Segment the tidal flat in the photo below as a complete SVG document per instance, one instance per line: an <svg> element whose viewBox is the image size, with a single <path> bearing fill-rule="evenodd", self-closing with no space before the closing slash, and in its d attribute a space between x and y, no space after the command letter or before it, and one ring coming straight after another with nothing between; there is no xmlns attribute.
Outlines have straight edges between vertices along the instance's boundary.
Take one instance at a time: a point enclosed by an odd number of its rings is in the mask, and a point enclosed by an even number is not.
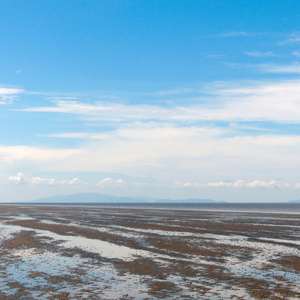
<svg viewBox="0 0 300 300"><path fill-rule="evenodd" d="M127 208L15 205L0 205L0 299L300 299L300 215L289 213L268 213L205 211Z"/></svg>

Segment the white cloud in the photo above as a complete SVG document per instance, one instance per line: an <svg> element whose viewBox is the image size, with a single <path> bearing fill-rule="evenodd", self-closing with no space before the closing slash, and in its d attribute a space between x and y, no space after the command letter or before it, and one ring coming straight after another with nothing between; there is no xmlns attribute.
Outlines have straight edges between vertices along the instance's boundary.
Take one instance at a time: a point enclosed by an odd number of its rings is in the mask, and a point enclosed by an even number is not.
<svg viewBox="0 0 300 300"><path fill-rule="evenodd" d="M55 185L59 185L60 183L59 181L53 178L50 179L46 178L34 177L27 180L29 181L29 182L34 185L49 185L51 186Z"/></svg>
<svg viewBox="0 0 300 300"><path fill-rule="evenodd" d="M111 178L107 178L103 179L97 183L97 186L102 188L106 187L113 188L118 188L123 186L127 183L124 180L120 179L115 180Z"/></svg>
<svg viewBox="0 0 300 300"><path fill-rule="evenodd" d="M207 183L206 186L209 187L215 188L230 187L232 186L232 183L228 182L224 182L222 181L220 182L215 182Z"/></svg>
<svg viewBox="0 0 300 300"><path fill-rule="evenodd" d="M8 104L12 102L15 97L19 94L23 93L24 91L24 90L16 88L14 88L0 87L0 105L3 104Z"/></svg>
<svg viewBox="0 0 300 300"><path fill-rule="evenodd" d="M72 132L68 133L50 134L45 135L41 135L41 136L46 137L60 138L67 139L69 138L74 139L105 139L109 137L109 134L101 133L97 133L79 132Z"/></svg>
<svg viewBox="0 0 300 300"><path fill-rule="evenodd" d="M71 179L73 180L67 181L67 184L72 185L79 185L84 183L80 180L80 179L76 177L76 178Z"/></svg>
<svg viewBox="0 0 300 300"><path fill-rule="evenodd" d="M25 172L43 171L56 172L97 172L121 174L136 178L150 178L161 186L162 181L168 184L177 180L184 182L184 188L195 187L204 188L209 191L221 187L256 189L260 187L273 186L269 178L284 177L294 185L292 177L297 178L300 167L299 153L300 149L300 136L296 134L287 135L284 130L276 132L255 132L256 136L247 135L238 128L231 126L226 128L215 125L200 126L196 121L208 121L212 123L223 121L232 123L262 121L289 123L300 123L300 80L264 82L217 83L209 87L206 102L202 98L197 102L184 106L176 105L172 106L140 105L101 103L88 104L77 101L56 101L53 107L40 107L25 109L35 111L52 111L76 114L89 120L118 120L123 123L113 123L116 129L108 131L90 132L84 128L85 132L77 132L55 133L47 136L63 138L86 138L77 149L59 149L19 146L0 146L0 158L4 165L12 164ZM115 182L115 178L110 181L100 181L99 186L121 186L125 188L147 185L139 182ZM228 182L219 180L223 178L244 178L244 181ZM257 178L256 173L265 184L253 182L252 178Z"/></svg>
<svg viewBox="0 0 300 300"><path fill-rule="evenodd" d="M180 187L187 188L240 188L249 188L253 189L270 188L287 188L291 187L289 183L280 184L275 181L265 182L266 181L256 180L247 183L243 180L238 180L234 182L228 181L211 182L207 183L184 183L176 182L175 185ZM300 185L299 183L299 187L300 189Z"/></svg>
<svg viewBox="0 0 300 300"><path fill-rule="evenodd" d="M244 186L244 181L243 180L239 180L235 182L232 184L232 187L236 188L240 188Z"/></svg>
<svg viewBox="0 0 300 300"><path fill-rule="evenodd" d="M177 180L187 183L197 183L196 177L202 185L204 180L215 184L216 173L221 174L223 178L248 178L249 175L271 173L274 178L283 177L290 173L295 175L300 167L300 160L298 155L300 147L300 135L262 134L254 136L237 135L235 128L196 127L196 126L177 127L167 124L145 124L135 123L130 126L107 132L105 138L92 139L85 142L80 149L49 149L25 147L0 147L0 155L3 161L2 166L22 168L25 172L39 172L43 171L52 172L101 172L123 174L137 178L145 177L154 179L158 182L173 182Z"/></svg>
<svg viewBox="0 0 300 300"><path fill-rule="evenodd" d="M274 188L279 187L277 183L275 182L277 181L263 182L265 181L256 180L251 182L250 182L246 184L246 187L249 188Z"/></svg>
<svg viewBox="0 0 300 300"><path fill-rule="evenodd" d="M216 188L225 187L240 188L245 186L245 184L243 180L239 180L235 182L223 182L225 181L217 182L207 183L206 186L209 187Z"/></svg>
<svg viewBox="0 0 300 300"><path fill-rule="evenodd" d="M190 182L189 182L181 184L180 182L175 182L175 186L179 187L178 186L185 188L200 188L206 186L200 183Z"/></svg>
<svg viewBox="0 0 300 300"><path fill-rule="evenodd" d="M46 161L60 161L72 156L79 154L82 150L70 149L45 149L36 147L24 146L0 146L0 161L2 160L7 163L11 163L22 160L39 162Z"/></svg>
<svg viewBox="0 0 300 300"><path fill-rule="evenodd" d="M194 183L189 182L185 183L176 182L175 185L178 186L185 188L241 188L246 186L243 180L239 180L235 182L222 181L218 182L201 183L197 183L193 182Z"/></svg>
<svg viewBox="0 0 300 300"><path fill-rule="evenodd" d="M24 92L24 90L16 88L12 88L0 87L0 93L1 97L3 95L14 95L19 94Z"/></svg>
<svg viewBox="0 0 300 300"><path fill-rule="evenodd" d="M232 129L187 127L183 128L157 126L152 128L136 126L116 130L108 133L105 139L95 139L86 143L79 153L58 160L52 159L52 156L45 160L45 168L49 171L59 171L88 172L95 171L123 173L133 176L143 176L169 180L175 179L177 173L184 177L187 173L191 179L202 170L206 170L210 175L217 170L228 173L232 169L238 172L246 168L256 168L257 172L263 168L297 168L300 163L298 156L300 145L300 136L267 135L251 136L235 136Z"/></svg>
<svg viewBox="0 0 300 300"><path fill-rule="evenodd" d="M21 172L20 172L16 175L18 176L10 176L8 179L9 183L16 184L16 185L23 184L25 181L25 175Z"/></svg>
<svg viewBox="0 0 300 300"><path fill-rule="evenodd" d="M17 185L23 184L27 184L35 186L64 186L68 185L72 186L76 185L87 184L83 182L78 178L74 178L71 180L59 180L52 178L31 177L26 177L23 172L19 172L16 176L9 176L8 181L10 183Z"/></svg>

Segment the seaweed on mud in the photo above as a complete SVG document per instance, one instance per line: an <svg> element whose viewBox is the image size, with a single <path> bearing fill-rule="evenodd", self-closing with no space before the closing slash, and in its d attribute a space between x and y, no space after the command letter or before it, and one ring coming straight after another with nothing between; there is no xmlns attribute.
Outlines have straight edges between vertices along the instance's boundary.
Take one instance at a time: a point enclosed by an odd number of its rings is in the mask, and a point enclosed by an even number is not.
<svg viewBox="0 0 300 300"><path fill-rule="evenodd" d="M166 277L166 271L162 266L150 259L144 258L139 258L135 260L128 262L124 261L116 262L115 265L118 270L119 270L119 274L123 274L128 272L134 274L150 276L161 279L165 279Z"/></svg>
<svg viewBox="0 0 300 300"><path fill-rule="evenodd" d="M276 259L272 260L272 261L277 263L282 266L292 270L293 271L300 272L300 257L295 255L291 255L293 256L286 256L280 257Z"/></svg>
<svg viewBox="0 0 300 300"><path fill-rule="evenodd" d="M173 297L170 295L178 293L180 291L180 287L174 283L169 281L163 281L155 280L157 281L152 281L149 285L150 290L149 293L149 294L159 298L166 298L167 294L168 296L169 297Z"/></svg>
<svg viewBox="0 0 300 300"><path fill-rule="evenodd" d="M13 234L13 238L7 240L2 243L2 246L8 247L9 249L22 248L38 248L40 244L38 242L36 239L35 237L34 239L35 232L31 230L29 231L25 230L21 230L23 231Z"/></svg>

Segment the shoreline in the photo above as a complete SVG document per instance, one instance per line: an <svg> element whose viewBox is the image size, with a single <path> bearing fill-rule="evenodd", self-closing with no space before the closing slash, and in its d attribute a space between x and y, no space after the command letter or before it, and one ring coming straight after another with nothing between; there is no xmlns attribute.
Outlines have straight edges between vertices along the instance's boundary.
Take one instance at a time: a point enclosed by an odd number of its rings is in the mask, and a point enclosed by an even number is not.
<svg viewBox="0 0 300 300"><path fill-rule="evenodd" d="M33 206L41 207L45 206L46 207L84 207L89 208L89 207L125 209L154 209L163 210L188 211L194 210L195 211L227 212L246 213L262 213L285 214L300 214L300 203L183 203L144 203L140 202L134 203L105 203L107 202L99 203L61 203L39 203L29 202L25 203L21 202L17 202L13 203L0 203L0 206L22 206L35 207Z"/></svg>

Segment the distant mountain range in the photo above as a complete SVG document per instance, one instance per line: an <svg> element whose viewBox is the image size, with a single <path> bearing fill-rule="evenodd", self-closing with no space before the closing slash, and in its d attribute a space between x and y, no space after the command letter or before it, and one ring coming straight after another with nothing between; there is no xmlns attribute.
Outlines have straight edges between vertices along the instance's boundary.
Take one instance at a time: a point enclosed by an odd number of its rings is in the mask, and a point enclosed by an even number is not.
<svg viewBox="0 0 300 300"><path fill-rule="evenodd" d="M49 197L39 199L29 202L32 203L227 203L224 201L216 201L209 199L184 199L180 200L164 199L141 198L121 197L104 194L96 193L77 193L79 194L63 195L57 195Z"/></svg>
<svg viewBox="0 0 300 300"><path fill-rule="evenodd" d="M287 202L289 203L300 203L300 199L296 200L293 200Z"/></svg>

